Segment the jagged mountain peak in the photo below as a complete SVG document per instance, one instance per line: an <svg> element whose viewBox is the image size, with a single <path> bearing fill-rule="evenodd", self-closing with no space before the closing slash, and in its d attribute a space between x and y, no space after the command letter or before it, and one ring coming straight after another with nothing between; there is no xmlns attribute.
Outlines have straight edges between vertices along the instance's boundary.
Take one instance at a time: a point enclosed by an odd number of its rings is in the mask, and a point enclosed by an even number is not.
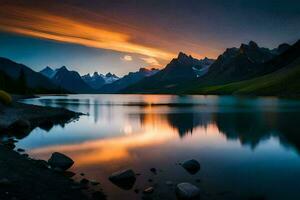
<svg viewBox="0 0 300 200"><path fill-rule="evenodd" d="M177 57L178 60L185 59L189 58L190 57L186 54L182 52L179 52L179 53Z"/></svg>
<svg viewBox="0 0 300 200"><path fill-rule="evenodd" d="M257 43L251 40L248 44L249 47L254 48L258 48L259 47Z"/></svg>
<svg viewBox="0 0 300 200"><path fill-rule="evenodd" d="M66 66L62 66L62 67L57 70L65 70L69 71Z"/></svg>
<svg viewBox="0 0 300 200"><path fill-rule="evenodd" d="M286 43L282 43L284 44L280 44L277 49L276 49L279 54L283 53L284 52L290 48L292 46Z"/></svg>
<svg viewBox="0 0 300 200"><path fill-rule="evenodd" d="M94 71L93 76L96 77L100 76L98 72L95 72Z"/></svg>

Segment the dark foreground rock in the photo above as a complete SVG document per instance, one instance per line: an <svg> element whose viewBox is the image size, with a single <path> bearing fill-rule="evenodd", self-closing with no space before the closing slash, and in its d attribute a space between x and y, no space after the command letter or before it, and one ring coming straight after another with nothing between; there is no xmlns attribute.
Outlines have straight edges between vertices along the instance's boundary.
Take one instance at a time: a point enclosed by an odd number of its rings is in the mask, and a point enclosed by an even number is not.
<svg viewBox="0 0 300 200"><path fill-rule="evenodd" d="M14 102L9 106L0 105L0 128L1 134L10 134L19 135L19 137L25 136L32 130L37 127L39 127L43 129L48 130L53 126L57 124L63 124L68 122L79 117L82 114L77 113L61 108L56 108L46 107L31 105L15 102Z"/></svg>
<svg viewBox="0 0 300 200"><path fill-rule="evenodd" d="M110 181L121 188L126 190L130 190L133 186L136 180L136 177L134 171L130 169L126 169L126 170L119 171L112 174L109 178Z"/></svg>
<svg viewBox="0 0 300 200"><path fill-rule="evenodd" d="M36 161L25 157L16 152L11 150L7 148L3 145L0 145L0 186L0 199L3 200L13 199L18 200L51 200L55 199L60 200L81 200L90 199L88 195L84 194L81 190L74 190L73 187L76 183L71 179L46 167L46 163L40 164L44 161Z"/></svg>
<svg viewBox="0 0 300 200"><path fill-rule="evenodd" d="M190 174L196 174L200 169L200 165L198 161L193 159L190 160L186 161L182 164L182 167L187 170Z"/></svg>
<svg viewBox="0 0 300 200"><path fill-rule="evenodd" d="M179 199L182 200L195 200L200 198L200 190L197 186L193 185L190 183L181 183L176 186L176 193Z"/></svg>
<svg viewBox="0 0 300 200"><path fill-rule="evenodd" d="M63 154L58 152L54 152L51 156L49 160L48 161L49 165L53 168L56 169L56 168L60 169L64 171L70 168L74 163L74 161L70 158L67 156Z"/></svg>

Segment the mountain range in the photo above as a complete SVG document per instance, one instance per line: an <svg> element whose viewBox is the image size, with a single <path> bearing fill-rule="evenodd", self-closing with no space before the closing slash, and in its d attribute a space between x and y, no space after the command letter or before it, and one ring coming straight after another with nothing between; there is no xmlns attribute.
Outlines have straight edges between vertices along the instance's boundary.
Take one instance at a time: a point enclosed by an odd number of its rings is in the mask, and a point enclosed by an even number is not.
<svg viewBox="0 0 300 200"><path fill-rule="evenodd" d="M43 76L39 73L34 71L28 67L22 64L17 63L9 59L0 57L0 79L1 87L8 91L24 93L24 92L37 93L52 93L69 92L65 90L61 90L57 85L47 78ZM20 91L21 88L24 91Z"/></svg>
<svg viewBox="0 0 300 200"><path fill-rule="evenodd" d="M110 84L118 80L120 78L114 74L108 73L106 75L100 74L97 72L93 72L95 73L91 76L90 74L87 74L83 76L82 75L82 79L91 87L96 90L98 90L103 86L107 84Z"/></svg>
<svg viewBox="0 0 300 200"><path fill-rule="evenodd" d="M3 74L1 78L11 82L19 80L22 73L25 77L28 87L35 90L39 89L59 91L74 93L143 93L206 94L230 94L234 93L241 94L284 95L293 91L298 94L298 76L300 69L300 58L299 41L292 45L284 43L273 49L261 47L252 40L247 44L242 44L238 47L227 48L216 60L207 58L201 59L197 59L182 52L161 70L141 68L135 72L129 72L126 76L120 77L110 73L104 75L94 71L93 75L88 74L81 76L78 72L69 70L66 66L56 69L46 67L38 73L32 70L24 65L16 63L6 58L0 58L0 75Z"/></svg>
<svg viewBox="0 0 300 200"><path fill-rule="evenodd" d="M187 83L193 80L203 77L209 70L210 66L214 63L213 59L204 58L203 60L199 60L180 52L177 58L172 59L172 61L163 69L157 73L153 76L147 77L135 84L133 84L120 91L123 93L166 93L174 88L178 87Z"/></svg>

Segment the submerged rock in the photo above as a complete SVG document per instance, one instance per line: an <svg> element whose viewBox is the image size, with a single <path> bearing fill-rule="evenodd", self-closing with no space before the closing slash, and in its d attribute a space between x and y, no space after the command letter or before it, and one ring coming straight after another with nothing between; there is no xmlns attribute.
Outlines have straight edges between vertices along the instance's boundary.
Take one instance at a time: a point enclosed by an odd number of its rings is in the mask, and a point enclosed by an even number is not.
<svg viewBox="0 0 300 200"><path fill-rule="evenodd" d="M200 190L197 186L193 185L190 183L181 183L177 185L176 189L176 193L179 199L184 200L198 199L200 196Z"/></svg>
<svg viewBox="0 0 300 200"><path fill-rule="evenodd" d="M200 165L198 161L193 159L190 160L186 161L182 164L182 167L187 170L190 174L196 174L200 169Z"/></svg>
<svg viewBox="0 0 300 200"><path fill-rule="evenodd" d="M134 171L130 169L127 169L113 173L110 177L109 175L109 180L113 183L121 188L126 190L130 190L133 186L136 180L136 177Z"/></svg>
<svg viewBox="0 0 300 200"><path fill-rule="evenodd" d="M61 153L56 152L52 154L50 159L48 161L49 165L53 168L55 169L56 168L60 169L64 171L70 168L74 163L74 161L72 159L65 155Z"/></svg>

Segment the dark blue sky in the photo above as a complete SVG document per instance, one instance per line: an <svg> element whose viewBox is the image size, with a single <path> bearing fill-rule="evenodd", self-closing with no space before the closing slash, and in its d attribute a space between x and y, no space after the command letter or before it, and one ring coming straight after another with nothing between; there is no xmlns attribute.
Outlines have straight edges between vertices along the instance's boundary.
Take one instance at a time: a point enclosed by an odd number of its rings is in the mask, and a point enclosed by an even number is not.
<svg viewBox="0 0 300 200"><path fill-rule="evenodd" d="M179 0L150 1L131 0L127 1L117 0L92 0L88 1L70 0L53 1L47 0L40 2L30 0L26 1L16 1L0 0L1 5L0 12L0 56L4 56L25 64L36 70L40 69L47 65L57 67L64 65L84 73L95 71L106 72L110 71L121 75L141 67L150 66L162 67L181 50L198 58L206 56L211 57L216 57L228 47L237 46L250 40L256 41L259 45L272 48L284 42L293 43L300 38L300 1L292 0L279 1L273 0L254 0L250 1L242 0L229 0L225 1L217 0L204 1L198 0Z"/></svg>

